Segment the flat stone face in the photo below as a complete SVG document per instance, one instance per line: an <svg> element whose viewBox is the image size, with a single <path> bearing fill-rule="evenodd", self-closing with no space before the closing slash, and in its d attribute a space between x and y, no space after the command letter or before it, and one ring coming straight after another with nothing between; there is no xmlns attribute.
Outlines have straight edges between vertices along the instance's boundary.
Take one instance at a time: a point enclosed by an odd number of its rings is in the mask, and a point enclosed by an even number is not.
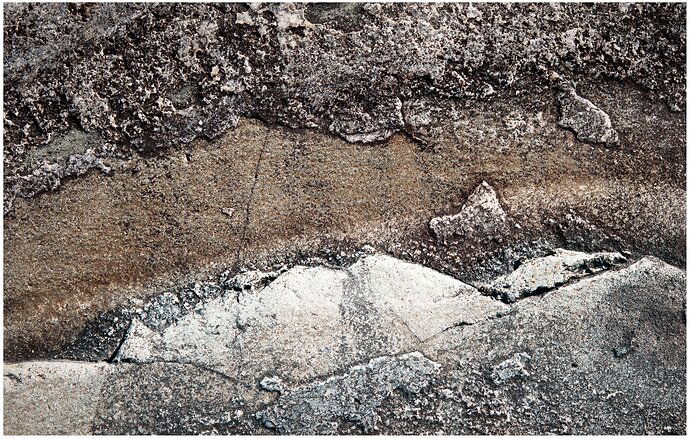
<svg viewBox="0 0 690 439"><path fill-rule="evenodd" d="M32 362L13 364L5 364L3 369L4 433L10 435L32 435L36 434L49 435L85 435L91 433L92 423L95 418L103 384L115 367L105 363L56 362Z"/></svg>
<svg viewBox="0 0 690 439"><path fill-rule="evenodd" d="M381 354L411 350L415 345L457 325L472 324L494 316L506 306L482 295L475 288L433 270L383 255L365 256L346 270L338 270L316 267L295 267L280 275L266 287L257 291L243 291L213 300L202 309L186 316L160 333L150 329L138 320L134 321L118 351L117 358L122 361L170 361L202 365L235 377L248 368L277 370L294 380L303 380L332 373L342 367Z"/></svg>

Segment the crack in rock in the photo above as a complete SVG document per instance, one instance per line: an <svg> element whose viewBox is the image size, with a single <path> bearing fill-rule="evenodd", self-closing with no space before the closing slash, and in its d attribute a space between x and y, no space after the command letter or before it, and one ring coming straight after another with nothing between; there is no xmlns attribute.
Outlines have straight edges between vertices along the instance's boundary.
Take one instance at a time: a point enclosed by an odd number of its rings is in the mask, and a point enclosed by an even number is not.
<svg viewBox="0 0 690 439"><path fill-rule="evenodd" d="M136 320L119 350L118 360L139 362L172 361L200 364L216 369L230 376L237 376L244 366L263 372L280 371L294 380L309 379L327 374L348 364L376 356L412 350L421 342L452 327L478 322L496 316L508 306L483 295L476 289L462 282L431 269L383 255L368 255L346 269L333 269L297 266L282 274L258 293L250 290L211 300L201 311L187 315L162 331L156 331ZM355 287L368 301L349 300ZM359 327L384 338L363 337Z"/></svg>
<svg viewBox="0 0 690 439"><path fill-rule="evenodd" d="M265 410L258 412L256 416L269 428L277 430L281 434L338 434L340 423L353 422L360 426L366 434L376 430L378 417L375 410L396 391L409 395L417 394L422 390L432 384L434 377L439 373L441 366L417 352L413 352L394 357L382 357L373 359L366 364L352 367L344 374L295 388L285 390L276 403Z"/></svg>
<svg viewBox="0 0 690 439"><path fill-rule="evenodd" d="M590 254L562 249L556 249L552 255L531 259L523 263L511 273L497 278L486 289L492 295L508 303L512 303L521 298L544 293L560 286L571 280L583 277L606 270L626 262L626 258L619 253L613 252L603 252Z"/></svg>

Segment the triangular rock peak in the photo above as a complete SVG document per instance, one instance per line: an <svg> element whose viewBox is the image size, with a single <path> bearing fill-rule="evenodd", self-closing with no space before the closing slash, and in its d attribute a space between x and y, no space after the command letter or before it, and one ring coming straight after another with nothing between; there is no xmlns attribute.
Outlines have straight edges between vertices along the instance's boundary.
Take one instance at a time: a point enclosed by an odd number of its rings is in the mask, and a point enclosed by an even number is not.
<svg viewBox="0 0 690 439"><path fill-rule="evenodd" d="M431 230L437 239L445 241L454 236L464 236L478 233L493 233L504 227L507 222L507 215L500 203L496 191L484 180L470 195L458 214L433 218L429 224Z"/></svg>

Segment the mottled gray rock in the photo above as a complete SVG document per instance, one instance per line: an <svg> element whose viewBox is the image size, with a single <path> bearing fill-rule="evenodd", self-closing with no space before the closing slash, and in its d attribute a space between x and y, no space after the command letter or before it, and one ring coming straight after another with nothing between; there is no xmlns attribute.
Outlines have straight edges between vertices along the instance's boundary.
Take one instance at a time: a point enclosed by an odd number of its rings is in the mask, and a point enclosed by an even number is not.
<svg viewBox="0 0 690 439"><path fill-rule="evenodd" d="M484 181L472 192L458 214L439 217L430 220L429 226L435 237L444 242L454 237L459 238L467 236L477 236L486 235L490 237L499 234L504 231L508 223L507 215L501 206L495 191L489 184Z"/></svg>
<svg viewBox="0 0 690 439"><path fill-rule="evenodd" d="M392 393L397 391L409 394L417 394L431 383L440 370L440 366L417 352L394 357L382 357L371 360L369 363L352 367L345 374L332 377L326 380L291 389L281 395L276 404L256 414L268 428L276 429L280 434L336 434L340 432L341 424L352 422L361 427L364 433L370 433L377 428L377 415L376 410Z"/></svg>
<svg viewBox="0 0 690 439"><path fill-rule="evenodd" d="M527 260L512 272L496 279L487 287L489 292L507 302L513 302L523 297L546 292L565 283L570 280L589 275L608 269L626 262L626 258L618 253L596 253L590 254L562 249L556 249L554 253L548 256Z"/></svg>
<svg viewBox="0 0 690 439"><path fill-rule="evenodd" d="M529 355L523 352L524 353L517 353L495 366L492 370L491 377L496 384L500 384L511 379L518 377L529 377L528 363L531 358Z"/></svg>
<svg viewBox="0 0 690 439"><path fill-rule="evenodd" d="M32 362L13 364L5 364L3 368L4 433L10 435L25 435L42 434L47 435L90 434L91 424L95 418L103 384L115 367L106 363L85 363L56 361L54 362Z"/></svg>
<svg viewBox="0 0 690 439"><path fill-rule="evenodd" d="M610 145L614 145L618 143L618 134L612 125L609 115L602 110L590 101L579 96L573 87L567 85L562 92L558 95L558 100L561 116L558 122L559 126L570 129L575 133L578 139L584 142L599 143Z"/></svg>

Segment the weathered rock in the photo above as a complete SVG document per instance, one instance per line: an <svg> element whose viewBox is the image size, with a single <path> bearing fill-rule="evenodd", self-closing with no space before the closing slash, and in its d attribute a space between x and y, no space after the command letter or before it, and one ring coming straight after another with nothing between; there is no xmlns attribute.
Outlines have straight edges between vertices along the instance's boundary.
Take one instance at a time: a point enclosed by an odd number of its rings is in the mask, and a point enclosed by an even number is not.
<svg viewBox="0 0 690 439"><path fill-rule="evenodd" d="M507 302L513 302L523 297L546 292L571 280L596 273L626 262L626 258L618 253L598 253L590 254L562 249L558 249L551 255L529 260L523 263L510 274L495 279L487 288L491 294Z"/></svg>
<svg viewBox="0 0 690 439"><path fill-rule="evenodd" d="M240 116L252 116L298 128L320 128L354 142L382 141L401 129L416 134L403 115L404 102L426 95L436 98L451 98L473 103L519 92L530 83L540 92L549 92L553 75L571 80L583 75L627 78L677 106L684 103L683 61L685 12L681 5L637 5L628 9L612 5L533 5L393 4L350 6L331 5L325 15L340 16L337 20L324 19L324 6L271 4L185 5L133 5L99 4L74 7L63 4L33 8L11 4L5 11L7 48L4 68L7 81L5 163L6 211L15 196L32 196L42 189L39 185L26 187L17 181L37 168L24 169L26 154L59 138L64 133L76 128L104 139L97 153L104 156L130 155L131 150L152 151L201 137L214 138L237 124Z"/></svg>
<svg viewBox="0 0 690 439"><path fill-rule="evenodd" d="M366 364L352 367L343 375L331 377L325 381L313 383L297 388L290 389L281 395L276 404L256 414L268 428L275 429L282 434L337 434L351 422L362 428L364 433L370 433L377 428L377 415L376 410L394 391L413 395L418 393L430 384L439 372L440 366L419 353L415 352L395 357L382 357L374 359Z"/></svg>
<svg viewBox="0 0 690 439"><path fill-rule="evenodd" d="M573 130L579 140L592 143L600 143L610 145L614 145L618 143L618 133L613 128L609 115L588 100L579 96L573 87L567 86L558 96L558 100L561 116L558 122L559 126Z"/></svg>
<svg viewBox="0 0 690 439"><path fill-rule="evenodd" d="M517 353L494 367L492 371L491 377L496 384L500 384L511 379L518 377L529 377L529 373L527 369L527 364L531 358L527 353Z"/></svg>
<svg viewBox="0 0 690 439"><path fill-rule="evenodd" d="M3 368L4 433L10 435L59 435L90 434L92 422L95 418L103 385L113 371L114 366L104 363L57 362L32 362L13 364L5 364Z"/></svg>
<svg viewBox="0 0 690 439"><path fill-rule="evenodd" d="M4 269L5 431L26 433L169 434L370 433L399 434L684 434L686 429L686 315L686 257L686 5L679 4L11 4L4 6Z"/></svg>
<svg viewBox="0 0 690 439"><path fill-rule="evenodd" d="M649 256L625 268L599 273L558 288L538 300L527 298L512 305L500 304L504 312L471 325L453 326L424 341L412 340L410 354L401 354L401 346L373 331L379 345L370 340L362 351L385 353L320 371L326 373L296 372L297 368L322 368L324 363L314 356L309 363L300 363L300 352L293 353L293 367L279 362L291 352L284 350L272 359L256 344L231 354L244 356L243 373L229 374L216 365L179 363L213 357L213 329L221 330L225 315L218 311L218 298L208 303L206 323L189 315L180 318L180 327L187 325L190 358L156 359L164 351L149 351L150 358L129 360L139 364L91 364L55 362L22 364L5 366L5 431L34 433L63 432L190 434L203 433L242 434L271 432L299 434L372 433L432 433L453 432L466 434L537 433L681 433L685 431L685 300L686 272ZM298 267L287 272L262 289L245 294L264 298L260 307L244 296L244 307L273 310L275 316L248 318L246 334L261 335L253 326L268 325L276 349L296 338L284 316L297 312L302 319L312 307L317 315L322 310L307 286L321 275L335 279L351 276L373 287L359 298L379 290L373 278L390 279L412 272L403 281L410 285L415 277L432 294L443 281L422 269L382 256L367 256L346 270ZM37 401L51 401L51 423L35 422L33 417L21 416ZM333 323L333 330L346 335L358 313L351 313ZM151 328L139 334L133 328L130 339L151 337ZM315 341L307 336L304 350L313 350ZM329 343L329 330L323 330L324 342ZM78 392L78 397L66 400L63 396ZM220 325L202 329L210 321ZM303 330L313 323L304 319ZM172 336L164 331L159 340ZM46 393L45 387L61 393Z"/></svg>
<svg viewBox="0 0 690 439"><path fill-rule="evenodd" d="M508 218L499 201L495 191L487 182L482 182L470 195L459 213L455 215L450 215L434 218L429 223L429 227L437 239L445 242L453 237L460 238L467 236L477 236L486 235L490 237L503 232L508 222Z"/></svg>
<svg viewBox="0 0 690 439"><path fill-rule="evenodd" d="M305 380L329 374L347 365L383 354L412 350L417 344L455 326L473 324L494 316L507 306L480 294L478 290L457 280L427 268L382 255L365 256L346 270L339 270L316 267L296 267L279 276L266 287L257 291L240 291L212 300L203 309L184 317L161 332L154 331L139 321L134 321L117 353L117 359L137 362L170 361L203 365L235 378L244 371L279 371L292 380Z"/></svg>
<svg viewBox="0 0 690 439"><path fill-rule="evenodd" d="M686 334L686 272L653 257L646 257L624 268L606 271L561 287L542 297L525 298L512 305L510 314L475 325L450 330L430 341L423 351L425 355L441 364L459 365L455 372L447 374L448 383L440 384L454 393L450 398L432 395L414 407L444 417L443 422L433 422L426 429L494 434L510 431L513 435L538 432L594 434L621 432L632 434L684 433L686 426L686 371L685 366ZM418 418L393 424L391 429L410 432ZM394 409L394 413L413 410L403 404ZM621 356L615 352L623 346L629 353ZM500 372L507 373L505 381L501 379ZM430 403L432 408L421 408Z"/></svg>

